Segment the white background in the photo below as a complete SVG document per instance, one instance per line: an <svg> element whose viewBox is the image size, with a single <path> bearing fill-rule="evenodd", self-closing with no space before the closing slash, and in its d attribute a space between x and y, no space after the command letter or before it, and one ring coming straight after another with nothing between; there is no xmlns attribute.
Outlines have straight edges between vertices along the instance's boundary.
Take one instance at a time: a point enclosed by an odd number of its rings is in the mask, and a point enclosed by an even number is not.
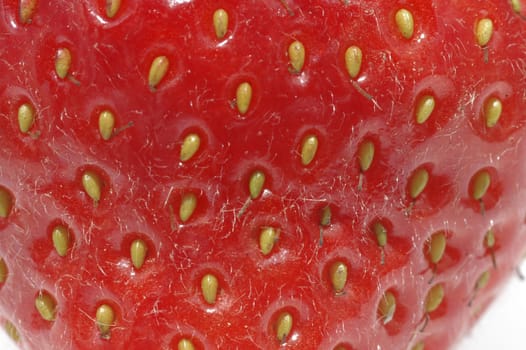
<svg viewBox="0 0 526 350"><path fill-rule="evenodd" d="M502 293L495 302L482 317L477 325L454 350L485 350L506 349L513 350L526 349L526 281L521 281L515 274L512 278ZM0 349L5 350L16 350L16 347L4 333L0 330ZM522 263L521 269L526 275L526 263Z"/></svg>

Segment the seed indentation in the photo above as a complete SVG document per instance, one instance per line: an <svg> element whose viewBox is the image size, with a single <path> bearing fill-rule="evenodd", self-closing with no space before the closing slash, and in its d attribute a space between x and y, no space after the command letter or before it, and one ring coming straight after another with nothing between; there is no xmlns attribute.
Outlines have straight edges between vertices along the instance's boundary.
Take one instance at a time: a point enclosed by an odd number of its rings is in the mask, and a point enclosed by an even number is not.
<svg viewBox="0 0 526 350"><path fill-rule="evenodd" d="M148 84L151 90L154 91L166 75L168 71L169 67L169 59L165 56L158 56L152 61L149 72L148 77Z"/></svg>
<svg viewBox="0 0 526 350"><path fill-rule="evenodd" d="M217 277L212 274L207 274L201 278L201 291L204 299L209 305L215 304L218 295L219 283Z"/></svg>
<svg viewBox="0 0 526 350"><path fill-rule="evenodd" d="M197 197L192 193L188 193L184 195L183 195L179 211L179 216L181 220L183 223L189 220L190 216L191 217L195 210L197 205Z"/></svg>
<svg viewBox="0 0 526 350"><path fill-rule="evenodd" d="M136 269L140 269L143 265L145 261L148 250L148 248L146 242L141 239L136 239L131 243L130 250L131 261Z"/></svg>
<svg viewBox="0 0 526 350"><path fill-rule="evenodd" d="M259 239L259 243L260 249L263 255L269 255L272 250L279 237L279 235L280 231L277 229L273 227L265 227L261 229Z"/></svg>
<svg viewBox="0 0 526 350"><path fill-rule="evenodd" d="M362 50L357 46L350 46L345 53L345 65L348 73L351 78L354 79L357 77L361 69L363 56Z"/></svg>
<svg viewBox="0 0 526 350"><path fill-rule="evenodd" d="M115 312L112 307L106 304L102 304L97 308L96 315L95 319L100 333L101 338L109 339L111 335L111 328L115 323Z"/></svg>
<svg viewBox="0 0 526 350"><path fill-rule="evenodd" d="M318 143L319 145L318 138L314 135L309 135L304 138L304 139L302 143L301 156L301 161L303 166L307 166L313 161L318 149Z"/></svg>
<svg viewBox="0 0 526 350"><path fill-rule="evenodd" d="M251 103L253 91L252 90L252 86L247 82L242 82L238 87L236 91L236 102L237 108L240 114L243 115L247 113Z"/></svg>
<svg viewBox="0 0 526 350"><path fill-rule="evenodd" d="M184 139L181 147L180 156L180 161L185 162L192 158L196 153L199 150L201 141L200 136L194 133L189 133Z"/></svg>
<svg viewBox="0 0 526 350"><path fill-rule="evenodd" d="M229 19L228 13L223 9L218 9L214 12L213 17L213 24L215 33L217 38L222 40L225 36L228 29Z"/></svg>
<svg viewBox="0 0 526 350"><path fill-rule="evenodd" d="M34 107L30 104L29 103L25 103L21 105L20 106L18 110L18 118L19 128L22 133L26 133L29 131L33 124L35 119L35 111Z"/></svg>
<svg viewBox="0 0 526 350"><path fill-rule="evenodd" d="M425 123L429 118L433 112L436 103L434 97L430 95L425 95L420 98L417 103L415 111L416 122L419 124Z"/></svg>
<svg viewBox="0 0 526 350"><path fill-rule="evenodd" d="M62 257L66 256L68 250L71 244L70 239L71 241L69 230L65 226L61 225L57 225L52 232L52 239L54 247L58 255Z"/></svg>
<svg viewBox="0 0 526 350"><path fill-rule="evenodd" d="M413 36L414 30L414 19L412 14L409 10L405 9L399 9L395 15L395 21L397 26L400 33L405 39L409 39Z"/></svg>
<svg viewBox="0 0 526 350"><path fill-rule="evenodd" d="M56 302L53 297L44 291L40 291L35 300L35 306L40 315L44 320L48 321L52 321L55 319L56 307Z"/></svg>

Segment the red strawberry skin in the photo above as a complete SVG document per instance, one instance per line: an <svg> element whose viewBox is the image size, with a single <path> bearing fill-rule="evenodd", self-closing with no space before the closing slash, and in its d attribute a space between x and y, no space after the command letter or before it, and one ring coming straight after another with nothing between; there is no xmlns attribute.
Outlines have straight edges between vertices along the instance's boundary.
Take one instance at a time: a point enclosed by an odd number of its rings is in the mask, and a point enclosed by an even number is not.
<svg viewBox="0 0 526 350"><path fill-rule="evenodd" d="M9 329L16 328L21 349L190 349L189 341L195 349L420 349L443 350L456 342L491 301L526 250L524 201L526 170L521 159L525 153L526 29L517 1L339 1L317 0L255 1L64 1L3 0L0 7L0 215L0 255L7 269L0 287L0 309ZM362 52L361 64L353 77L346 68L346 50L357 46ZM61 225L70 237L63 257L53 243L53 230ZM147 249L142 266L134 266L130 246L139 238ZM295 68L289 46L296 40L302 43L306 54L300 69ZM423 96L432 96L435 104L427 121L416 122ZM207 274L217 279L217 293L208 302L200 285ZM190 158L180 156L188 134L196 134L201 141ZM272 227L277 236L266 255L260 245L261 231ZM250 85L253 93L246 111L237 89L243 82ZM371 164L364 169L361 149L367 141L375 147ZM378 310L389 291L397 304L389 316ZM105 328L96 313L102 304L115 312ZM396 24L400 8L412 14L414 27ZM110 111L115 123L100 132L99 121L101 112ZM214 12L222 8L228 15L228 26L214 25ZM30 123L19 122L21 105L31 106ZM377 222L386 230L387 243L379 248ZM434 286L441 286L444 297L428 301ZM258 170L265 178L260 187L249 183ZM46 311L34 304L44 295L50 296ZM446 240L444 251L433 247L437 234ZM289 330L281 320L286 313L293 323ZM195 210L187 209L188 197L195 200ZM480 29L489 20L493 30Z"/></svg>

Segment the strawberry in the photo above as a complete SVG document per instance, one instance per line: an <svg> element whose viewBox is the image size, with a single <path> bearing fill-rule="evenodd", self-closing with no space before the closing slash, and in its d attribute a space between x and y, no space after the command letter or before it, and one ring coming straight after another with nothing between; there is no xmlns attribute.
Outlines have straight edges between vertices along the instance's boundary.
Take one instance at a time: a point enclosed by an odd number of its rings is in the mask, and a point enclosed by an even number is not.
<svg viewBox="0 0 526 350"><path fill-rule="evenodd" d="M3 0L0 9L0 143L0 308L6 328L22 349L400 349L446 350L475 322L513 271L526 250L524 198L526 171L520 160L525 151L526 29L520 1L394 1L322 0L238 1Z"/></svg>

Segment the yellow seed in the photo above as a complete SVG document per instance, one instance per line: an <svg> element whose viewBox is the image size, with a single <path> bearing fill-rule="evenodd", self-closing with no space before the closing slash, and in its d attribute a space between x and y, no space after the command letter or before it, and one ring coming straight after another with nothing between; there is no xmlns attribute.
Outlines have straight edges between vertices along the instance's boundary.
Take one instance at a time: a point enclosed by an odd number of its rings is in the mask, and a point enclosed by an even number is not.
<svg viewBox="0 0 526 350"><path fill-rule="evenodd" d="M378 307L378 314L384 325L391 322L394 316L396 309L396 298L391 291L387 291L380 300Z"/></svg>
<svg viewBox="0 0 526 350"><path fill-rule="evenodd" d="M179 216L181 220L183 223L187 221L190 218L194 212L197 205L197 197L192 193L186 193L182 198L182 199L179 211Z"/></svg>
<svg viewBox="0 0 526 350"><path fill-rule="evenodd" d="M4 327L5 330L8 336L15 342L19 342L20 340L20 336L17 329L16 328L11 322L7 321L6 320Z"/></svg>
<svg viewBox="0 0 526 350"><path fill-rule="evenodd" d="M206 274L201 281L201 289L204 300L209 304L214 304L216 301L218 292L219 284L218 278L211 274Z"/></svg>
<svg viewBox="0 0 526 350"><path fill-rule="evenodd" d="M493 24L492 20L488 18L484 18L484 19L479 20L476 26L476 30L475 32L477 43L481 46L486 46L489 42L490 41L493 34Z"/></svg>
<svg viewBox="0 0 526 350"><path fill-rule="evenodd" d="M200 140L201 142L199 135L195 134L196 133L193 133L189 134L185 137L181 147L180 156L180 160L183 162L187 161L192 158L199 149L200 145Z"/></svg>
<svg viewBox="0 0 526 350"><path fill-rule="evenodd" d="M3 258L0 258L0 284L5 282L7 278L8 274L8 269L6 264Z"/></svg>
<svg viewBox="0 0 526 350"><path fill-rule="evenodd" d="M515 13L520 14L521 10L521 0L511 0L511 4L512 8Z"/></svg>
<svg viewBox="0 0 526 350"><path fill-rule="evenodd" d="M486 122L486 127L490 128L494 127L497 123L501 116L503 107L501 100L497 98L493 97L487 100L484 107L484 115Z"/></svg>
<svg viewBox="0 0 526 350"><path fill-rule="evenodd" d="M43 319L47 321L52 321L55 319L56 307L56 303L54 299L46 292L40 292L37 296L35 300L35 306L37 310Z"/></svg>
<svg viewBox="0 0 526 350"><path fill-rule="evenodd" d="M348 274L348 268L345 263L341 262L342 261L337 261L332 264L329 271L331 283L334 290L337 294L342 293L344 289L347 282Z"/></svg>
<svg viewBox="0 0 526 350"><path fill-rule="evenodd" d="M265 180L265 175L262 171L256 170L251 176L249 182L249 188L250 196L253 200L254 199L258 198L261 194L264 186Z"/></svg>
<svg viewBox="0 0 526 350"><path fill-rule="evenodd" d="M370 167L374 158L375 150L374 142L367 140L360 144L358 152L358 158L361 172L362 171L363 172L367 171Z"/></svg>
<svg viewBox="0 0 526 350"><path fill-rule="evenodd" d="M398 29L401 34L404 38L409 39L413 36L414 30L414 21L412 13L406 9L401 9L396 12L395 19Z"/></svg>
<svg viewBox="0 0 526 350"><path fill-rule="evenodd" d="M288 52L290 63L291 68L291 72L296 73L300 73L303 68L305 61L305 50L304 46L301 42L296 40L289 45Z"/></svg>
<svg viewBox="0 0 526 350"><path fill-rule="evenodd" d="M486 287L488 284L491 276L489 271L486 271L482 273L477 280L475 286L475 290L477 291L482 289Z"/></svg>
<svg viewBox="0 0 526 350"><path fill-rule="evenodd" d="M261 230L259 238L259 243L260 249L263 255L268 255L271 251L273 249L274 245L278 239L279 235L279 230L276 229L272 227L265 227L261 229Z"/></svg>
<svg viewBox="0 0 526 350"><path fill-rule="evenodd" d="M115 123L115 118L114 114L110 111L109 110L105 110L100 113L98 122L99 130L101 136L103 140L108 140L112 137L114 129Z"/></svg>
<svg viewBox="0 0 526 350"><path fill-rule="evenodd" d="M308 166L313 160L316 154L318 147L318 138L314 135L307 135L309 136L305 137L302 143L301 158L302 163L304 166Z"/></svg>
<svg viewBox="0 0 526 350"><path fill-rule="evenodd" d="M373 229L377 240L377 242L380 247L384 247L387 243L387 230L383 224L379 222L377 222L373 225Z"/></svg>
<svg viewBox="0 0 526 350"><path fill-rule="evenodd" d="M85 191L88 195L94 202L98 202L101 198L102 184L102 180L99 175L92 171L86 171L82 176L82 184Z"/></svg>
<svg viewBox="0 0 526 350"><path fill-rule="evenodd" d="M495 244L495 237L493 229L489 229L491 230L488 230L485 236L484 242L486 247L489 248L493 248Z"/></svg>
<svg viewBox="0 0 526 350"><path fill-rule="evenodd" d="M322 207L320 221L320 226L321 226L325 227L330 225L331 223L332 215L332 211L329 205Z"/></svg>
<svg viewBox="0 0 526 350"><path fill-rule="evenodd" d="M151 90L155 90L158 85L166 75L168 71L169 65L169 59L165 56L158 56L153 60L149 70L148 79L148 84Z"/></svg>
<svg viewBox="0 0 526 350"><path fill-rule="evenodd" d="M112 18L114 17L120 8L121 4L121 0L105 0L106 2L106 13L107 17Z"/></svg>
<svg viewBox="0 0 526 350"><path fill-rule="evenodd" d="M223 9L218 9L214 12L213 17L213 24L215 32L215 33L218 39L223 39L226 34L228 27L229 17L227 12Z"/></svg>
<svg viewBox="0 0 526 350"><path fill-rule="evenodd" d="M55 70L57 75L60 79L64 79L68 76L71 65L72 59L71 52L66 48L61 48L57 50L57 51L55 59Z"/></svg>
<svg viewBox="0 0 526 350"><path fill-rule="evenodd" d="M20 19L21 23L26 24L31 23L33 15L34 15L37 5L37 0L20 0L20 6L19 11Z"/></svg>
<svg viewBox="0 0 526 350"><path fill-rule="evenodd" d="M112 307L106 304L101 304L103 305L99 306L96 312L96 320L97 324L101 337L106 339L110 338L111 327L115 324L115 313Z"/></svg>
<svg viewBox="0 0 526 350"><path fill-rule="evenodd" d="M413 346L411 350L423 350L425 349L425 345L423 341L422 341L418 343Z"/></svg>
<svg viewBox="0 0 526 350"><path fill-rule="evenodd" d="M4 188L0 186L0 218L6 218L10 215L12 208L13 204L13 200L11 194Z"/></svg>
<svg viewBox="0 0 526 350"><path fill-rule="evenodd" d="M178 345L177 350L195 350L195 348L191 340L187 339L181 339L178 343Z"/></svg>
<svg viewBox="0 0 526 350"><path fill-rule="evenodd" d="M425 304L425 309L426 313L430 313L434 311L439 307L443 300L444 296L444 290L442 285L441 284L437 284L430 289L426 297Z"/></svg>
<svg viewBox="0 0 526 350"><path fill-rule="evenodd" d="M446 245L446 238L445 233L441 231L432 235L429 241L428 252L430 260L432 264L437 264L443 257L445 251Z"/></svg>
<svg viewBox="0 0 526 350"><path fill-rule="evenodd" d="M252 86L247 82L242 82L238 87L236 93L236 102L239 113L243 115L246 114L249 108L251 102L252 96Z"/></svg>
<svg viewBox="0 0 526 350"><path fill-rule="evenodd" d="M433 96L429 95L426 95L421 97L417 103L415 111L416 121L418 124L422 124L428 120L432 113L435 107L435 100Z"/></svg>
<svg viewBox="0 0 526 350"><path fill-rule="evenodd" d="M18 112L18 118L19 128L22 133L27 133L32 126L34 122L35 116L35 111L32 105L28 103L24 103L19 107Z"/></svg>
<svg viewBox="0 0 526 350"><path fill-rule="evenodd" d="M356 46L352 46L346 49L345 56L345 63L348 74L353 79L357 77L361 69L362 61L363 57L362 50Z"/></svg>
<svg viewBox="0 0 526 350"><path fill-rule="evenodd" d="M409 192L412 199L416 199L424 190L427 185L429 178L429 174L426 169L422 168L420 168L413 174L410 180L409 185Z"/></svg>
<svg viewBox="0 0 526 350"><path fill-rule="evenodd" d="M489 173L485 170L478 172L474 177L473 181L472 192L471 194L473 199L477 200L481 200L484 196L489 188L489 187L491 183L491 178Z"/></svg>
<svg viewBox="0 0 526 350"><path fill-rule="evenodd" d="M147 253L148 249L147 245L144 241L140 239L136 239L131 243L130 250L130 254L132 262L136 269L137 269L141 268L144 263Z"/></svg>
<svg viewBox="0 0 526 350"><path fill-rule="evenodd" d="M292 329L293 323L293 318L291 314L287 312L283 312L278 318L276 324L276 334L277 338L280 342L284 342L290 333Z"/></svg>
<svg viewBox="0 0 526 350"><path fill-rule="evenodd" d="M59 256L63 257L66 256L68 250L70 246L70 235L68 229L62 225L58 225L53 229L52 234L52 239L54 247Z"/></svg>

